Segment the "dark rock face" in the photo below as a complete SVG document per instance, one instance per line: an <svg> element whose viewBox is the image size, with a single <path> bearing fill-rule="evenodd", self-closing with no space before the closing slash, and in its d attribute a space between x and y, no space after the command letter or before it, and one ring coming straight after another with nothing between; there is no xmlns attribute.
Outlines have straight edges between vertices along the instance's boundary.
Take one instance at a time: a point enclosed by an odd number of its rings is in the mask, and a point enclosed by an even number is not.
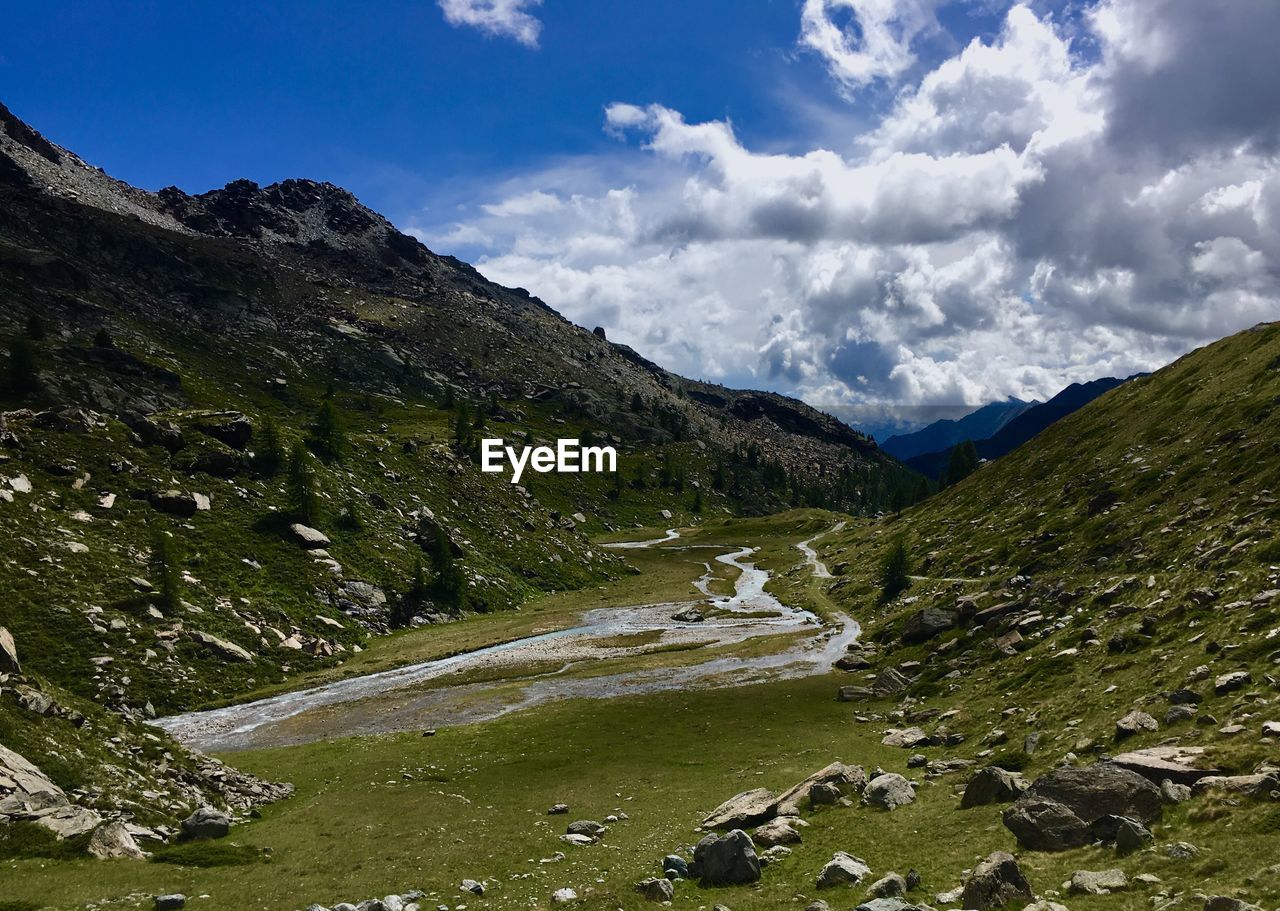
<svg viewBox="0 0 1280 911"><path fill-rule="evenodd" d="M1034 850L1059 851L1087 844L1099 837L1090 827L1106 817L1125 817L1138 823L1148 824L1159 819L1163 810L1160 790L1141 775L1111 763L1098 763L1088 767L1057 769L1036 780L1026 794L1002 815L1004 823L1024 847Z"/></svg>
<svg viewBox="0 0 1280 911"><path fill-rule="evenodd" d="M1111 763L1097 763L1088 767L1056 769L1036 780L1029 791L1032 795L1056 801L1066 806L1088 824L1105 815L1127 816L1144 823L1156 821L1161 817L1162 807L1158 788L1139 774Z"/></svg>
<svg viewBox="0 0 1280 911"><path fill-rule="evenodd" d="M252 424L244 414L237 412L221 412L202 415L195 421L194 426L203 433L216 439L234 449L242 449L248 444L253 432Z"/></svg>
<svg viewBox="0 0 1280 911"><path fill-rule="evenodd" d="M695 847L693 863L689 869L690 874L701 879L703 885L737 885L759 881L761 867L750 836L740 829L735 829L722 836L708 835Z"/></svg>
<svg viewBox="0 0 1280 911"><path fill-rule="evenodd" d="M1020 907L1033 900L1034 896L1028 883L1013 856L1005 852L994 852L975 869L963 889L961 904L964 908L980 911L1009 906Z"/></svg>
<svg viewBox="0 0 1280 911"><path fill-rule="evenodd" d="M958 614L952 611L929 607L915 613L907 620L902 633L902 639L909 644L923 643L954 628L957 624Z"/></svg>
<svg viewBox="0 0 1280 911"><path fill-rule="evenodd" d="M1016 800L1026 789L1028 784L1020 774L996 767L988 767L977 771L967 785L961 801L961 807L966 809L977 806Z"/></svg>
<svg viewBox="0 0 1280 911"><path fill-rule="evenodd" d="M1052 800L1034 797L1025 797L1004 812L1002 817L1004 825L1014 834L1020 845L1031 850L1060 851L1083 846L1090 842L1089 826L1067 807Z"/></svg>
<svg viewBox="0 0 1280 911"><path fill-rule="evenodd" d="M151 506L160 511L172 515L187 518L194 516L198 508L197 500L190 494L174 490L153 493L150 498Z"/></svg>

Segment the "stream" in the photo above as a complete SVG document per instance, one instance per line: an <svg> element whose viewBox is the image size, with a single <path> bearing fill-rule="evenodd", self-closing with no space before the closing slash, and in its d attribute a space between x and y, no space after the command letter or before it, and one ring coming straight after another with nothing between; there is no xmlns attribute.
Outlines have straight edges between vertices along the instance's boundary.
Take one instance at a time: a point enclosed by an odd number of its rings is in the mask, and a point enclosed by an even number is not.
<svg viewBox="0 0 1280 911"><path fill-rule="evenodd" d="M719 546L715 562L739 570L733 596L711 595L712 566L694 583L706 599L592 609L583 614L578 625L454 655L223 708L168 717L154 722L179 740L204 751L219 752L295 744L342 737L424 729L482 721L553 700L572 698L605 698L705 686L737 685L827 672L861 631L856 621L843 617L840 629L822 626L816 615L784 605L763 589L771 575L748 560L754 549ZM720 655L697 661L702 650L741 643L753 638L812 632L772 653L741 657ZM658 648L684 663L673 666L637 666L612 672L606 663L635 659ZM613 545L621 548L658 546L678 539L678 533L670 529L666 538ZM696 606L707 615L699 622L677 621L672 615ZM651 637L641 645L618 643L619 636ZM465 672L474 679L441 679Z"/></svg>

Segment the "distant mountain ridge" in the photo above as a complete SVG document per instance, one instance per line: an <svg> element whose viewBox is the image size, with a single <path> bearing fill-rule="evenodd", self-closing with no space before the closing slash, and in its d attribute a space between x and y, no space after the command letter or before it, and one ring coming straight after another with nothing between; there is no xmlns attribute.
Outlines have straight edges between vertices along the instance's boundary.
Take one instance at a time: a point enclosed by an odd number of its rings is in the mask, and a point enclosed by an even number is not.
<svg viewBox="0 0 1280 911"><path fill-rule="evenodd" d="M882 442L881 449L905 462L915 457L950 449L965 440L987 439L1030 408L1041 403L1037 401L1028 402L1010 396L1005 401L989 403L958 419L944 419L936 421L917 431L892 436Z"/></svg>
<svg viewBox="0 0 1280 911"><path fill-rule="evenodd" d="M1046 402L1029 406L1004 424L998 431L987 438L973 440L980 459L993 460L1009 453L1067 415L1071 414L1105 393L1142 374L1123 378L1105 377L1085 383L1073 383ZM904 459L905 463L930 478L938 478L946 468L953 443L945 448Z"/></svg>

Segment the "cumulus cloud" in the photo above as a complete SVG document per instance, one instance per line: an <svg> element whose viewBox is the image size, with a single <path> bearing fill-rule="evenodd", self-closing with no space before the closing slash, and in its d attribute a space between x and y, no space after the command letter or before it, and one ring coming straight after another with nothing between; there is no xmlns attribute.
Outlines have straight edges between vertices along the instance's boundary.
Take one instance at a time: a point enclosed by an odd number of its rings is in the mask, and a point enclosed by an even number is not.
<svg viewBox="0 0 1280 911"><path fill-rule="evenodd" d="M958 49L898 92L877 120L842 147L783 153L750 148L727 119L693 122L666 106L625 102L607 107L604 128L619 139L618 153L516 177L464 222L423 229L436 245L468 232L482 272L503 283L527 287L580 323L597 325L675 370L722 381L782 388L839 414L880 407L974 404L1006 397L1045 398L1072 382L1157 368L1191 347L1280 314L1280 175L1276 155L1280 105L1232 95L1271 94L1280 83L1280 60L1262 40L1280 5L1264 2L1190 4L1160 0L1100 0L1083 20L1084 35L1025 4L1010 8L998 33ZM890 6L857 0L843 7L853 18L842 33L855 52L877 54L876 74L891 76L912 29L932 28L932 7L920 4L911 23L883 18ZM832 14L837 4L810 2L804 15ZM1198 33L1221 37L1192 46Z"/></svg>
<svg viewBox="0 0 1280 911"><path fill-rule="evenodd" d="M490 36L511 38L531 48L538 46L542 23L529 11L541 5L542 0L437 0L447 22L455 27L464 26L475 28Z"/></svg>
<svg viewBox="0 0 1280 911"><path fill-rule="evenodd" d="M893 79L901 75L913 65L916 59L911 46L916 36L938 25L933 12L938 0L805 0L801 15L800 45L820 55L834 79L847 89L859 88L879 79Z"/></svg>

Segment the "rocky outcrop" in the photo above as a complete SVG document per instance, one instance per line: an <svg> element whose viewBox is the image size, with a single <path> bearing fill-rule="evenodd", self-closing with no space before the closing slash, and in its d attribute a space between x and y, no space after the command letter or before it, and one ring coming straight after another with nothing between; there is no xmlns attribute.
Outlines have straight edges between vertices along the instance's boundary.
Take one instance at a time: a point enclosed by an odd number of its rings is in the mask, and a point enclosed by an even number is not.
<svg viewBox="0 0 1280 911"><path fill-rule="evenodd" d="M23 821L33 822L60 838L68 838L92 832L104 822L102 816L95 811L72 802L63 790L52 781L37 767L19 754L0 744L0 822Z"/></svg>
<svg viewBox="0 0 1280 911"><path fill-rule="evenodd" d="M1008 853L999 851L991 854L975 868L965 883L960 903L964 908L979 911L990 909L1010 907L1018 908L1034 899L1032 891L1015 858Z"/></svg>
<svg viewBox="0 0 1280 911"><path fill-rule="evenodd" d="M814 773L796 785L781 794L777 799L776 812L782 816L796 816L809 800L813 786L820 784L832 786L843 796L851 797L862 792L867 785L867 777L862 767L849 765L837 761Z"/></svg>
<svg viewBox="0 0 1280 911"><path fill-rule="evenodd" d="M779 798L767 789L760 788L740 793L726 801L710 813L702 822L703 828L741 828L760 824L778 814Z"/></svg>
<svg viewBox="0 0 1280 911"><path fill-rule="evenodd" d="M1088 767L1057 769L1036 780L1026 794L1002 815L1004 823L1024 847L1034 850L1059 851L1081 846L1093 840L1091 825L1105 817L1126 817L1144 824L1159 820L1162 810L1161 790L1141 775L1112 763L1098 763Z"/></svg>
<svg viewBox="0 0 1280 911"><path fill-rule="evenodd" d="M689 866L690 875L701 880L702 884L711 886L747 884L759 880L761 867L752 838L739 828L722 835L707 834L695 847L693 861Z"/></svg>
<svg viewBox="0 0 1280 911"><path fill-rule="evenodd" d="M972 777L966 786L961 802L961 807L965 809L988 804L1009 802L1017 799L1030 786L1021 774L993 766L978 770Z"/></svg>

